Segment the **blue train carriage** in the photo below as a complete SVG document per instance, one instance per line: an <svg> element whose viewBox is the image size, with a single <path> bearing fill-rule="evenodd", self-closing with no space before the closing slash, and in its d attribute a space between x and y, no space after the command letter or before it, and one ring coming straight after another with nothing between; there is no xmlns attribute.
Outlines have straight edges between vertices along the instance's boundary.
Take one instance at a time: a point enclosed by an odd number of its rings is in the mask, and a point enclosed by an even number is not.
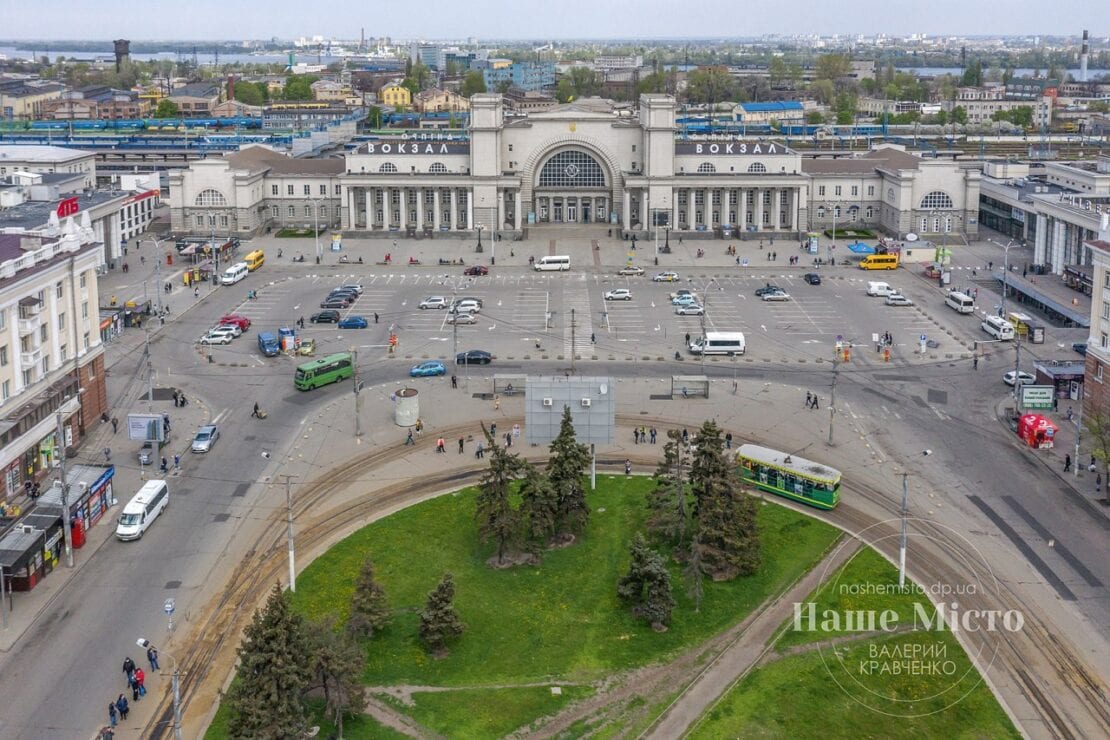
<svg viewBox="0 0 1110 740"><path fill-rule="evenodd" d="M822 463L811 461L791 454L757 445L745 444L739 447L736 457L741 477L755 487L818 508L830 510L838 506L841 472Z"/></svg>

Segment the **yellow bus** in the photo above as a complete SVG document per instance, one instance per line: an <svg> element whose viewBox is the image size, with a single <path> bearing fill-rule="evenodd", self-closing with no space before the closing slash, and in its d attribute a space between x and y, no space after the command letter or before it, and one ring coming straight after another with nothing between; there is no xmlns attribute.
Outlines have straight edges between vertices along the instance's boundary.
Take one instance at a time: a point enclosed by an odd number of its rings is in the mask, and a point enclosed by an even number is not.
<svg viewBox="0 0 1110 740"><path fill-rule="evenodd" d="M897 268L899 264L899 258L897 254L873 254L865 257L860 261L859 268L866 270L892 270Z"/></svg>
<svg viewBox="0 0 1110 740"><path fill-rule="evenodd" d="M259 268L264 264L264 252L261 250L255 250L245 255L244 262L246 263L248 270L253 272Z"/></svg>

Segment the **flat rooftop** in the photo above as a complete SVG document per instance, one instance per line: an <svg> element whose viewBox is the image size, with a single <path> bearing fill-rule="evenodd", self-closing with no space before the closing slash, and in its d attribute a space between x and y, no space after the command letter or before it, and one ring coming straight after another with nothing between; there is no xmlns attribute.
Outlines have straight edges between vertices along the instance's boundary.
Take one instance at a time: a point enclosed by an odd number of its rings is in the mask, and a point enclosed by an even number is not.
<svg viewBox="0 0 1110 740"><path fill-rule="evenodd" d="M49 222L51 213L56 212L60 201L30 201L0 211L0 229L17 229L32 230L40 228ZM130 196L130 193L119 191L106 191L101 190L71 196L78 200L80 211L87 211L116 199L122 200Z"/></svg>
<svg viewBox="0 0 1110 740"><path fill-rule="evenodd" d="M0 145L0 162L6 160L24 162L35 162L44 164L96 156L93 151L46 145L26 145L20 144L12 145Z"/></svg>

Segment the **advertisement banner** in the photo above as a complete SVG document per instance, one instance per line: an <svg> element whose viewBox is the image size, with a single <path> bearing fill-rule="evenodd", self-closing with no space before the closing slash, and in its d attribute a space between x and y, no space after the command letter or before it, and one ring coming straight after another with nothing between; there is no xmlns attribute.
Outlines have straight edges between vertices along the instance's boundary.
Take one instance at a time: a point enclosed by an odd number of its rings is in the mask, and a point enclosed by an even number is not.
<svg viewBox="0 0 1110 740"><path fill-rule="evenodd" d="M1053 386L1045 385L1022 385L1021 390L1021 408L1024 410L1053 410L1054 390Z"/></svg>
<svg viewBox="0 0 1110 740"><path fill-rule="evenodd" d="M128 439L138 441L152 441L165 442L163 417L161 414L128 414L127 421Z"/></svg>

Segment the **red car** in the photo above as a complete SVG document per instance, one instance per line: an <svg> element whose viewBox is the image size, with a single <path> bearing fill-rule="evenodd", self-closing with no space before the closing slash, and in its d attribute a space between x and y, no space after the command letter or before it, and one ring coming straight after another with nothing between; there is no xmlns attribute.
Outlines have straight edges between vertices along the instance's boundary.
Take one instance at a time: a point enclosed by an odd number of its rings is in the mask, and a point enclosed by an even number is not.
<svg viewBox="0 0 1110 740"><path fill-rule="evenodd" d="M464 271L464 275L469 276L483 276L488 275L489 271L487 267L480 265L474 265L466 268Z"/></svg>
<svg viewBox="0 0 1110 740"><path fill-rule="evenodd" d="M234 325L239 327L242 331L246 331L251 325L251 320L247 317L237 314L228 314L219 319L218 324L227 325Z"/></svg>

